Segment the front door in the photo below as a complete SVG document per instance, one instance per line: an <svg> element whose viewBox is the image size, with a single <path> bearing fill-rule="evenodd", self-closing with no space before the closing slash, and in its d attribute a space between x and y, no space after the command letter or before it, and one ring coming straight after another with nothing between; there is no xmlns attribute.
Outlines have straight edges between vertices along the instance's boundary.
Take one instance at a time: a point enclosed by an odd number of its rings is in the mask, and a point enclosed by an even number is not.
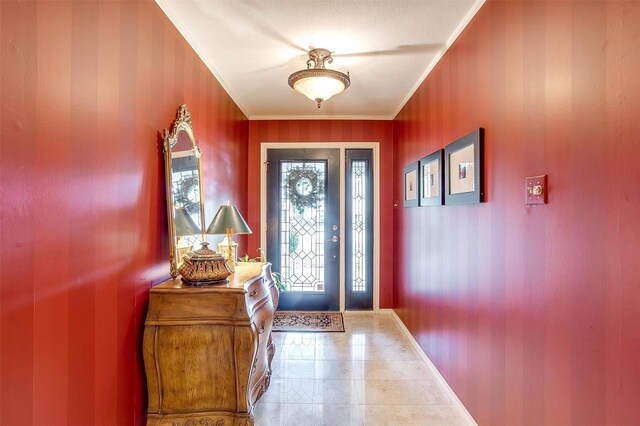
<svg viewBox="0 0 640 426"><path fill-rule="evenodd" d="M340 233L340 190L339 149L268 149L267 154L267 257L273 266L273 270L279 272L287 289L280 294L279 310L303 310L338 311L340 307L340 273L339 269L340 251L339 237Z"/></svg>

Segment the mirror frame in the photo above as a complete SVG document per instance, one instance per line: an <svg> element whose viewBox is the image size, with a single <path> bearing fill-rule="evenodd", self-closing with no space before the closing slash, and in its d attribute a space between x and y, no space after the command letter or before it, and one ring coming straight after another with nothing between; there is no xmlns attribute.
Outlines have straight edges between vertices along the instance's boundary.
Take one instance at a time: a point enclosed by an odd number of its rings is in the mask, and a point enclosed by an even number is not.
<svg viewBox="0 0 640 426"><path fill-rule="evenodd" d="M180 132L185 131L190 140L192 149L197 159L199 183L200 205L200 219L201 239L205 242L205 213L201 157L202 154L200 149L196 144L193 132L190 114L185 103L179 107L174 121L171 126L171 131L164 129L163 136L164 141L163 145L165 169L166 197L167 203L167 212L169 239L170 273L173 279L177 277L180 264L180 259L178 259L178 252L174 219L174 203L172 162L172 147L177 143Z"/></svg>

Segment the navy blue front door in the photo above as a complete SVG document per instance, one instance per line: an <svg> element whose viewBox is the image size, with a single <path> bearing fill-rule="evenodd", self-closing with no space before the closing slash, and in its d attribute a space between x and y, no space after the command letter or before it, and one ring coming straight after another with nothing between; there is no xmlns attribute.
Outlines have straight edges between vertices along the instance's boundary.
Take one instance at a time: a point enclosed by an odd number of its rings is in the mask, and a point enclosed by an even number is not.
<svg viewBox="0 0 640 426"><path fill-rule="evenodd" d="M268 149L267 154L268 163L267 174L267 258L272 264L273 271L280 273L287 289L280 294L279 310L304 310L339 311L340 285L339 265L340 247L339 241L340 229L340 190L339 149Z"/></svg>

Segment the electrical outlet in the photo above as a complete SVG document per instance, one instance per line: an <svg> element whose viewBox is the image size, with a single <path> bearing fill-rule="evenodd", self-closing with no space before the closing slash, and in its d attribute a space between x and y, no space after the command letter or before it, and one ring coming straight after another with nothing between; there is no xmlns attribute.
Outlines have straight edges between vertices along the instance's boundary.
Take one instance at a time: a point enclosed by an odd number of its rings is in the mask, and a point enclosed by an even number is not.
<svg viewBox="0 0 640 426"><path fill-rule="evenodd" d="M548 190L547 185L547 175L539 175L541 176L526 177L525 192L525 204L530 205L547 204L547 194Z"/></svg>

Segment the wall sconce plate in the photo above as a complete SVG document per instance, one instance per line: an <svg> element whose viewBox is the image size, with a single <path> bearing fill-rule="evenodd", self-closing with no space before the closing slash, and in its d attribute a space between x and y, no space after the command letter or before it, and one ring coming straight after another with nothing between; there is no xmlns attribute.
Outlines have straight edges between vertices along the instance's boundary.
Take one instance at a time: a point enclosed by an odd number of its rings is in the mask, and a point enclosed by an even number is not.
<svg viewBox="0 0 640 426"><path fill-rule="evenodd" d="M547 183L547 175L540 175L538 176L530 177L526 177L525 192L525 204L530 205L547 204L547 194L548 190Z"/></svg>

